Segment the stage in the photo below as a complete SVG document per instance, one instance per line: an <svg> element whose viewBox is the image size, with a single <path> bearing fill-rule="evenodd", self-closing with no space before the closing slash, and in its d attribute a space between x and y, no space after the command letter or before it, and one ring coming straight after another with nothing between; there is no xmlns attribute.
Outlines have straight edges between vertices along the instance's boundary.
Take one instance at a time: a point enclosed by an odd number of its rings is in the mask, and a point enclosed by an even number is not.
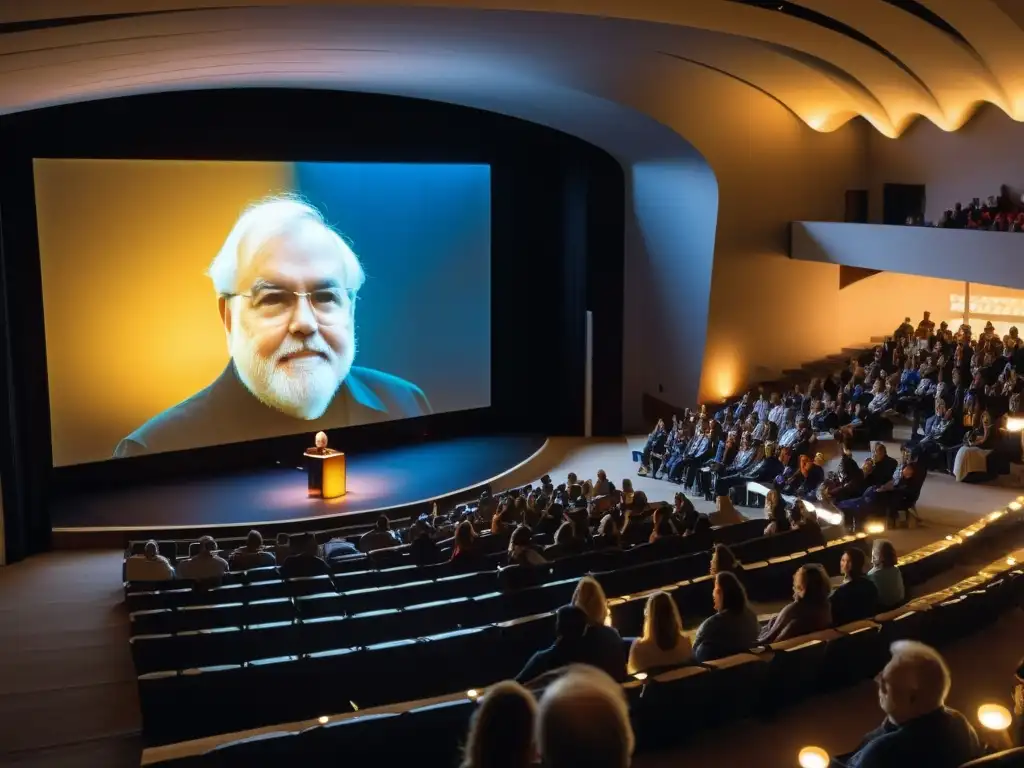
<svg viewBox="0 0 1024 768"><path fill-rule="evenodd" d="M341 498L326 500L307 497L307 477L299 454L293 466L279 466L218 477L80 495L56 501L50 506L55 548L122 546L130 538L190 538L206 533L223 536L243 535L254 526L266 533L369 524L380 514L406 518L414 507L460 495L496 481L524 466L545 449L546 439L533 436L504 436L454 439L347 457L347 494Z"/></svg>

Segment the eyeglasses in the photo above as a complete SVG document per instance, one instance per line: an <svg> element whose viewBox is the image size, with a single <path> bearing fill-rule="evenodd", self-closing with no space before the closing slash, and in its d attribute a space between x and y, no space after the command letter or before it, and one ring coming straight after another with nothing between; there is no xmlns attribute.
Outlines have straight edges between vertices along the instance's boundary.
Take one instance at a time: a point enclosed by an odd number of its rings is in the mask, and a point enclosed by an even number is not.
<svg viewBox="0 0 1024 768"><path fill-rule="evenodd" d="M226 299L237 297L248 299L250 307L258 317L269 322L280 321L292 317L300 300L306 299L319 323L325 325L337 324L347 316L355 299L355 293L337 288L325 288L307 292L292 291L279 288L263 288L249 294L237 293L221 294Z"/></svg>

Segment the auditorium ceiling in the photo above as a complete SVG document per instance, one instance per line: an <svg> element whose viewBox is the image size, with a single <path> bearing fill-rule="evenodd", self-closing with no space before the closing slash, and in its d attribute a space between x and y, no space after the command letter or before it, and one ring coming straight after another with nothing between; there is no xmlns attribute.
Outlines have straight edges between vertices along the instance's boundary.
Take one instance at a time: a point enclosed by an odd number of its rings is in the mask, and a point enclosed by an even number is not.
<svg viewBox="0 0 1024 768"><path fill-rule="evenodd" d="M375 0L372 4L325 0L8 0L0 5L0 111L7 112L72 101L165 90L246 85L329 87L431 96L473 105L484 94L522 101L556 99L562 89L620 102L619 94L637 90L690 100L697 108L715 92L687 92L685 80L673 76L670 87L650 74L678 64L681 72L695 67L719 72L775 99L815 130L829 132L859 115L889 138L898 136L919 116L950 132L959 129L983 103L991 103L1017 121L1024 121L1024 0L474 0Z"/></svg>

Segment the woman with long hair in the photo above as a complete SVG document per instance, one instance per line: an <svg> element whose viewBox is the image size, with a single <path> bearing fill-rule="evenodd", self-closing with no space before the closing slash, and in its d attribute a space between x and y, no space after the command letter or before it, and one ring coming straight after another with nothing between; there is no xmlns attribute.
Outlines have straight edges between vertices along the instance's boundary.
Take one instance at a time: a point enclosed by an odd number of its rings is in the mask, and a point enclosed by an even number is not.
<svg viewBox="0 0 1024 768"><path fill-rule="evenodd" d="M819 564L808 564L800 567L794 575L793 594L793 601L789 604L766 625L758 638L758 643L768 643L780 641L801 635L828 629L832 626L831 607L829 601L831 590L831 582L823 566Z"/></svg>
<svg viewBox="0 0 1024 768"><path fill-rule="evenodd" d="M535 730L537 703L532 693L515 681L503 681L493 686L485 692L471 718L460 768L527 768L535 764L536 751Z"/></svg>
<svg viewBox="0 0 1024 768"><path fill-rule="evenodd" d="M626 670L630 675L656 668L678 665L690 661L692 654L691 643L683 632L682 622L676 603L668 593L660 591L649 596L645 609L643 635L632 642Z"/></svg>
<svg viewBox="0 0 1024 768"><path fill-rule="evenodd" d="M746 593L735 573L721 570L715 577L713 592L713 604L716 612L701 624L694 638L693 649L694 659L701 662L717 659L745 651L756 643L760 629L757 617L748 602Z"/></svg>
<svg viewBox="0 0 1024 768"><path fill-rule="evenodd" d="M609 609L604 591L599 582L591 576L581 578L574 592L571 603L582 610L587 618L588 626L586 632L587 646L595 665L606 671L615 678L620 680L625 678L626 664L626 650L618 631L611 625Z"/></svg>

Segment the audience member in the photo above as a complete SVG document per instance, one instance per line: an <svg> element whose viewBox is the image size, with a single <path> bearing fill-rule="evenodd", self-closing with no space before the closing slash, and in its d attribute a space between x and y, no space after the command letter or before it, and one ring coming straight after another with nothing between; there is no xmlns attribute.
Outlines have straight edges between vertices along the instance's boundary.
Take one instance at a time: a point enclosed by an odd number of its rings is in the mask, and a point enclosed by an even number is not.
<svg viewBox="0 0 1024 768"><path fill-rule="evenodd" d="M143 554L130 556L126 563L125 577L129 582L138 581L160 581L175 579L175 571L167 557L160 555L158 545L155 540L148 540L145 545Z"/></svg>
<svg viewBox="0 0 1024 768"><path fill-rule="evenodd" d="M310 533L306 533L290 537L290 549L292 553L279 568L282 578L299 578L323 575L329 575L331 571L330 567L318 554L319 548L315 536Z"/></svg>
<svg viewBox="0 0 1024 768"><path fill-rule="evenodd" d="M197 554L179 563L177 567L177 573L179 578L205 582L218 581L229 569L229 563L216 553L218 549L216 541L210 536L203 536L198 540L199 548Z"/></svg>
<svg viewBox="0 0 1024 768"><path fill-rule="evenodd" d="M880 768L888 766L927 766L931 768L955 768L980 756L981 748L977 734L967 719L959 712L945 706L951 682L949 669L940 654L932 648L919 642L904 640L892 644L890 661L877 677L879 704L886 716L881 726L867 734L854 752L837 758L835 762L844 768Z"/></svg>
<svg viewBox="0 0 1024 768"><path fill-rule="evenodd" d="M593 660L590 649L584 641L588 626L586 614L576 606L570 605L561 607L556 611L555 640L548 648L535 652L517 676L515 681L525 684L543 675L571 664L589 664Z"/></svg>
<svg viewBox="0 0 1024 768"><path fill-rule="evenodd" d="M831 591L830 580L823 566L819 564L802 565L794 575L793 600L765 626L758 638L759 643L771 643L827 629L832 626L832 619L829 598Z"/></svg>
<svg viewBox="0 0 1024 768"><path fill-rule="evenodd" d="M470 520L464 520L455 528L454 543L450 560L454 569L459 570L477 570L484 558L477 545L477 535Z"/></svg>
<svg viewBox="0 0 1024 768"><path fill-rule="evenodd" d="M612 678L594 669L573 667L546 689L538 705L537 735L542 765L546 768L629 768L635 744L627 703L622 688Z"/></svg>
<svg viewBox="0 0 1024 768"><path fill-rule="evenodd" d="M894 547L890 541L883 539L878 539L873 542L871 560L871 568L868 572L867 576L874 584L878 591L879 610L888 610L901 606L905 600L905 591L902 576L897 565L898 558Z"/></svg>
<svg viewBox="0 0 1024 768"><path fill-rule="evenodd" d="M532 531L527 527L521 524L514 531L510 538L508 552L508 561L510 565L533 566L547 564L547 559L535 549L532 543Z"/></svg>
<svg viewBox="0 0 1024 768"><path fill-rule="evenodd" d="M727 571L720 571L715 577L713 592L714 613L699 626L693 642L693 657L698 662L705 662L745 651L757 642L760 629L757 617L748 604L746 592L735 574Z"/></svg>
<svg viewBox="0 0 1024 768"><path fill-rule="evenodd" d="M852 547L844 551L840 564L840 570L844 582L833 590L829 599L834 626L840 626L874 616L878 609L878 591L872 580L868 579L865 573L866 557L864 551L856 547Z"/></svg>
<svg viewBox="0 0 1024 768"><path fill-rule="evenodd" d="M439 549L432 533L433 531L428 520L420 519L409 528L409 552L414 563L418 565L428 565L437 563L440 557Z"/></svg>
<svg viewBox="0 0 1024 768"><path fill-rule="evenodd" d="M581 578L573 594L572 603L583 611L587 618L586 644L593 664L618 680L625 679L626 655L626 647L617 630L610 626L610 613L604 591L599 582L591 576Z"/></svg>
<svg viewBox="0 0 1024 768"><path fill-rule="evenodd" d="M275 538L274 554L277 563L283 563L291 553L290 550L290 534L283 532L279 532Z"/></svg>
<svg viewBox="0 0 1024 768"><path fill-rule="evenodd" d="M633 674L661 667L674 666L688 662L692 656L692 649L690 641L683 632L682 621L676 604L672 597L660 590L649 597L645 607L643 635L633 641L630 649L626 672Z"/></svg>
<svg viewBox="0 0 1024 768"><path fill-rule="evenodd" d="M742 565L728 546L719 542L713 548L710 569L710 575L715 576L719 573L729 572L739 575L743 570Z"/></svg>
<svg viewBox="0 0 1024 768"><path fill-rule="evenodd" d="M390 528L390 522L386 515L379 515L376 521L374 528L362 535L359 541L358 549L364 552L393 547L399 543L394 536Z"/></svg>
<svg viewBox="0 0 1024 768"><path fill-rule="evenodd" d="M246 544L232 552L229 558L230 567L234 570L246 570L259 567L272 566L276 564L276 559L273 553L266 551L263 547L263 538L259 531L253 530L248 533Z"/></svg>
<svg viewBox="0 0 1024 768"><path fill-rule="evenodd" d="M503 681L490 687L481 699L471 718L460 768L529 768L533 766L537 748L534 734L537 709L537 704L532 693L514 681Z"/></svg>

